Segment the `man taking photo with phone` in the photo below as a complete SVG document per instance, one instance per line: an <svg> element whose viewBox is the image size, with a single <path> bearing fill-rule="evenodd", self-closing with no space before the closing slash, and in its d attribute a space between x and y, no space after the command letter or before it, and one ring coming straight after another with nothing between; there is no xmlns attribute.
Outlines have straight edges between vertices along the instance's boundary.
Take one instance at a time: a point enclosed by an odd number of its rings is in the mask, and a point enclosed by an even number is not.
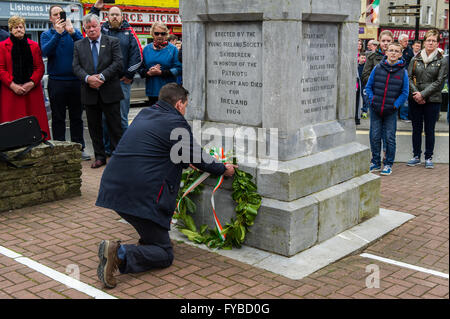
<svg viewBox="0 0 450 319"><path fill-rule="evenodd" d="M49 97L52 113L52 132L53 140L66 141L66 107L69 112L71 141L82 145L82 160L91 160L90 155L84 151L85 145L83 134L83 127L82 114L83 110L81 102L81 85L80 81L73 73L72 66L74 47L74 43L83 38L81 32L73 27L71 20L67 16L62 7L57 5L52 5L49 10L49 19L52 24L49 30L41 34L41 45L42 55L48 58L48 63L47 72L49 76L48 81L48 89Z"/></svg>

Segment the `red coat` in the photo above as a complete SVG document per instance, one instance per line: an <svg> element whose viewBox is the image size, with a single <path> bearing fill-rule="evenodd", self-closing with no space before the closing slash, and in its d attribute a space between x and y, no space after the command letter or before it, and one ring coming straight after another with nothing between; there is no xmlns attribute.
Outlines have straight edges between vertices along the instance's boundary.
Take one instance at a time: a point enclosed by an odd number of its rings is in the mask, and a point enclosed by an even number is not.
<svg viewBox="0 0 450 319"><path fill-rule="evenodd" d="M0 90L0 123L11 121L27 116L34 115L37 119L42 130L45 131L50 139L50 134L44 101L43 90L41 84L41 80L44 74L45 70L39 45L35 42L28 39L33 58L33 73L30 79L35 83L35 87L26 95L16 95L9 87L13 80L12 59L11 54L13 42L9 38L4 41L0 42L0 79L1 83Z"/></svg>

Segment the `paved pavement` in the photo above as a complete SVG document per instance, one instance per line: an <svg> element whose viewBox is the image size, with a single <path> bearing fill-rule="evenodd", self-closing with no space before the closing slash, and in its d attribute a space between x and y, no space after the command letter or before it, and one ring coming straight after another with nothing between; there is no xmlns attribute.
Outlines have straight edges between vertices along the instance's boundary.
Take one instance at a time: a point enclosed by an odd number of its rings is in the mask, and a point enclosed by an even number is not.
<svg viewBox="0 0 450 319"><path fill-rule="evenodd" d="M410 299L449 298L449 164L437 164L433 170L427 170L422 166L408 167L403 163L394 163L392 176L381 176L381 208L413 214L414 218L367 247L320 270L300 280L294 280L179 241L173 241L175 260L170 268L138 274L118 276L118 287L105 291L97 279L96 270L98 264L97 245L101 239L121 240L125 243L136 243L138 238L133 228L124 222L114 212L94 206L103 169L91 170L90 162L83 162L82 187L82 196L12 211L0 213L0 299L19 298L63 299L68 298L157 298L161 299L174 298L204 298L298 299L302 298L313 299L393 298ZM87 149L92 155L92 146L86 129ZM134 117L141 108L131 108L130 119ZM388 258L383 261L372 259L377 257Z"/></svg>
<svg viewBox="0 0 450 319"><path fill-rule="evenodd" d="M104 291L95 273L98 264L97 245L101 239L121 240L125 243L135 243L139 238L131 226L120 221L120 217L113 212L94 205L103 168L95 170L90 168L91 162L83 162L82 196L12 211L0 213L0 299L17 298L40 298L44 299L65 298L91 298L103 290L109 297L126 298L206 298L297 299L304 298L311 299L334 298L341 299L364 298L418 298L422 299L449 298L449 165L437 164L434 170L426 170L423 166L409 167L402 163L394 164L393 175L381 178L381 207L388 209L410 213L415 217L365 249L330 265L300 280L293 280L181 242L173 242L175 259L170 268L131 275L119 275L117 288ZM76 277L77 273L81 282L93 287L94 292L75 285L68 286L56 280L60 276ZM407 268L403 265L388 263L361 256L362 252L422 268L418 270ZM428 272L431 270L444 273L444 277Z"/></svg>

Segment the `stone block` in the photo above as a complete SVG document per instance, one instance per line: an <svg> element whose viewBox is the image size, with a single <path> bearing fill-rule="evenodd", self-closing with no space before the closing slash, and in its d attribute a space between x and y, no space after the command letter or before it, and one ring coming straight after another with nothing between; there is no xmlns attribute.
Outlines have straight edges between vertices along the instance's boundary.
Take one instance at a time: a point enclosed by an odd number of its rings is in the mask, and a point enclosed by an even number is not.
<svg viewBox="0 0 450 319"><path fill-rule="evenodd" d="M81 195L81 145L76 143L67 142L51 141L54 146L52 147L42 144L34 148L19 161L13 161L18 166L32 164L32 166L20 168L13 168L6 165L0 165L0 189L2 190L0 194L0 211L15 209L70 197ZM18 149L6 153L9 158L12 158L22 150Z"/></svg>
<svg viewBox="0 0 450 319"><path fill-rule="evenodd" d="M379 213L380 201L380 190L381 178L377 175L369 173L361 176L357 178L358 182L361 186L359 188L359 219L358 223L363 222L373 217Z"/></svg>
<svg viewBox="0 0 450 319"><path fill-rule="evenodd" d="M323 152L285 162L280 161L278 167L272 171L265 169L263 175L259 169L257 174L258 188L258 192L265 197L286 201L291 201L325 189L331 186L345 181L361 175L368 172L369 153L369 149L361 144L357 143L351 143L336 147ZM273 185L279 185L274 188Z"/></svg>
<svg viewBox="0 0 450 319"><path fill-rule="evenodd" d="M354 179L338 184L320 192L312 195L319 203L319 219L318 242L322 242L330 238L355 225L359 222L359 193L364 181L363 179Z"/></svg>
<svg viewBox="0 0 450 319"><path fill-rule="evenodd" d="M288 256L293 255L314 245L317 241L318 221L318 203L312 196L287 203L276 200L264 198L260 209L253 225L246 239L245 244L250 246Z"/></svg>

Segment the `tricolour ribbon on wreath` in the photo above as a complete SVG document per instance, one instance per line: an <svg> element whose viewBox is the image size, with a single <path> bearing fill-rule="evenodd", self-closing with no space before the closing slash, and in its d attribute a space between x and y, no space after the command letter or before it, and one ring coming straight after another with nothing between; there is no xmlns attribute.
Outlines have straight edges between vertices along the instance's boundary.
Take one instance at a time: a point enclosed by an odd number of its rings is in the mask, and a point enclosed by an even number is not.
<svg viewBox="0 0 450 319"><path fill-rule="evenodd" d="M219 189L222 184L224 180L224 175L221 175L217 180L216 184L213 190L211 197L211 201L214 219L216 227L222 241L226 241L225 240L226 235L222 233L223 229L221 224L217 216L215 208L214 196L215 192ZM194 181L184 193L180 199L177 204L177 214L181 213L180 212L179 207L182 200L186 196L211 175L210 173L204 172L201 176ZM225 164L229 158L225 156L223 148L217 148L213 147L210 151L210 155Z"/></svg>

